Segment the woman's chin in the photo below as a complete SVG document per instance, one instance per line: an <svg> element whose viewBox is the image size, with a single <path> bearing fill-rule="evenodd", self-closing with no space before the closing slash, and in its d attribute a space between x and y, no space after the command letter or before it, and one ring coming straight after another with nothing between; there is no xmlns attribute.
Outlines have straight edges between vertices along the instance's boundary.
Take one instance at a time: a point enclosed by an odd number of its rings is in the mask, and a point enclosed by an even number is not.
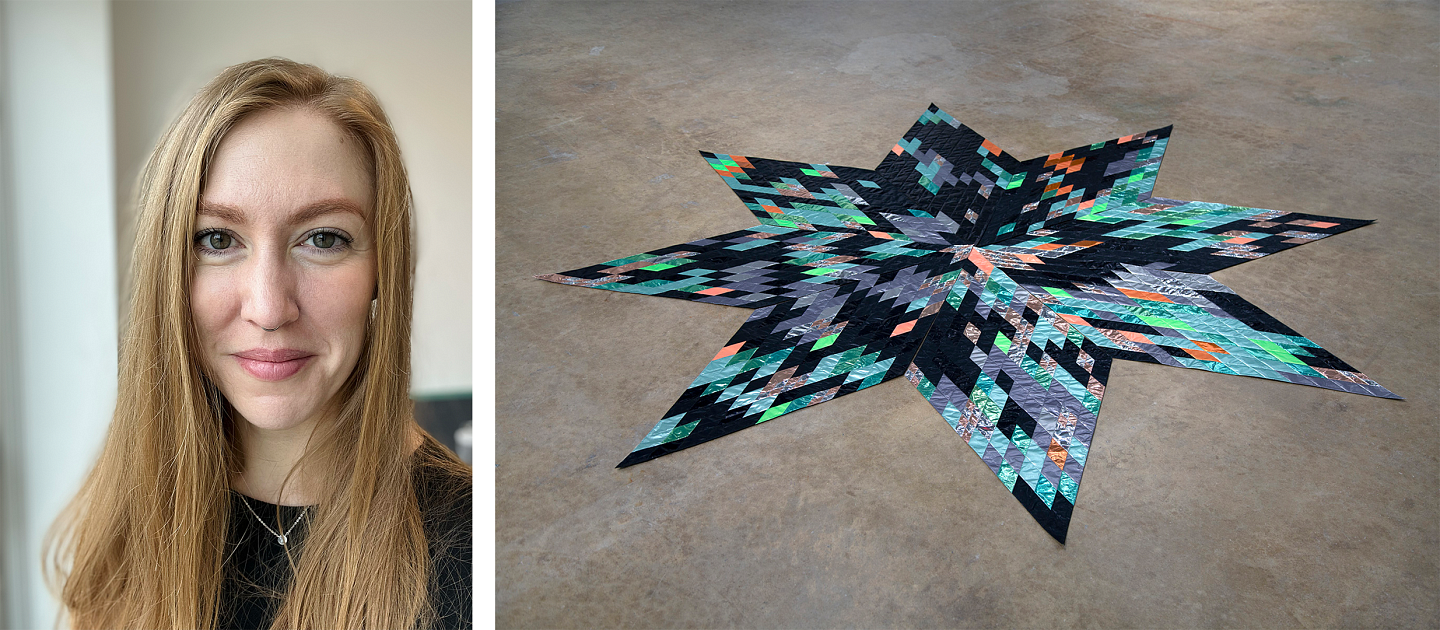
<svg viewBox="0 0 1440 630"><path fill-rule="evenodd" d="M304 424L317 414L318 408L307 405L276 405L272 404L252 405L237 404L231 401L242 421L257 429L272 431L281 431L291 429Z"/></svg>

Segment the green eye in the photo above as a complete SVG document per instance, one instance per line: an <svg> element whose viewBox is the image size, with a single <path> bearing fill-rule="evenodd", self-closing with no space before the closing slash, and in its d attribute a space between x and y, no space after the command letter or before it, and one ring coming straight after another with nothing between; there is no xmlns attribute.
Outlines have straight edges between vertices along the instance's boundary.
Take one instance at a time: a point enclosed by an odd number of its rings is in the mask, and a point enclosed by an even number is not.
<svg viewBox="0 0 1440 630"><path fill-rule="evenodd" d="M228 234L221 232L214 232L205 237L208 245L211 249L218 250L223 250L229 248L233 243L232 237Z"/></svg>
<svg viewBox="0 0 1440 630"><path fill-rule="evenodd" d="M323 232L313 235L311 239L314 246L321 249L329 249L335 246L337 239L336 234Z"/></svg>

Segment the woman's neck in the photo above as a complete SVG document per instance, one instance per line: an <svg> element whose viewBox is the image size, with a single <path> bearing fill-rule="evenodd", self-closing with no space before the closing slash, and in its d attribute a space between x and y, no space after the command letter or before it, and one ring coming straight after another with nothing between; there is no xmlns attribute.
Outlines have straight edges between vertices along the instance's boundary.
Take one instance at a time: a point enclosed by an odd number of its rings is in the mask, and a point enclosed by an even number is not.
<svg viewBox="0 0 1440 630"><path fill-rule="evenodd" d="M306 467L296 468L318 421L312 419L295 426L283 429L260 429L244 419L237 418L237 430L242 458L242 470L232 478L232 487L241 494L266 502L293 506L314 504L318 501L316 484L313 474L307 474Z"/></svg>
<svg viewBox="0 0 1440 630"><path fill-rule="evenodd" d="M287 429L260 429L242 418L236 418L237 431L242 457L242 471L232 478L231 485L234 490L246 496L263 501L288 506L315 505L319 500L319 487L315 470L324 470L324 464L313 460L307 461L305 466L296 467L318 422L315 418ZM418 426L412 424L407 432L408 438L407 452L412 453L424 442Z"/></svg>

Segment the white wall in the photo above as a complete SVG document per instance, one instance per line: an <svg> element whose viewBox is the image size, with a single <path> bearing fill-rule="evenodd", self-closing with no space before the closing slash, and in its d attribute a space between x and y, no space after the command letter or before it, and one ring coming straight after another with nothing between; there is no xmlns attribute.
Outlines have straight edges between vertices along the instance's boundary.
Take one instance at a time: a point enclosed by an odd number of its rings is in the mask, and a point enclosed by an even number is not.
<svg viewBox="0 0 1440 630"><path fill-rule="evenodd" d="M268 56L284 56L361 80L376 94L394 123L412 181L418 221L418 246L412 391L417 397L471 392L471 15L468 1L363 1L316 2L130 1L113 3L116 156L120 215L120 269L127 269L133 234L133 193L140 168L164 129L196 90L230 64Z"/></svg>
<svg viewBox="0 0 1440 630"><path fill-rule="evenodd" d="M0 284L10 356L0 358L10 368L1 374L0 439L4 446L3 495L5 552L4 621L13 628L51 627L56 608L42 583L39 560L40 541L58 512L79 487L79 481L97 453L115 403L117 363L114 182L109 5L102 1L78 2L6 2L0 9L4 83L0 98L0 254L6 282Z"/></svg>

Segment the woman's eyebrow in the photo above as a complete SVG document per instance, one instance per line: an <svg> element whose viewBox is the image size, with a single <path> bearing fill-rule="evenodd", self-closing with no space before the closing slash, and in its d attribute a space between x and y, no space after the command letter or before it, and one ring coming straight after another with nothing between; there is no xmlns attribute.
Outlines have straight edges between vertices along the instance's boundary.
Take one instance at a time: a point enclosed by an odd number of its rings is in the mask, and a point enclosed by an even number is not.
<svg viewBox="0 0 1440 630"><path fill-rule="evenodd" d="M351 200L343 198L337 198L317 201L302 208L289 218L289 222L293 224L305 223L321 216L334 213L352 213L363 220L365 215L361 208Z"/></svg>
<svg viewBox="0 0 1440 630"><path fill-rule="evenodd" d="M235 208L226 205L202 201L199 205L197 213L200 216L209 216L217 218L230 223L243 224L247 223L244 213Z"/></svg>

